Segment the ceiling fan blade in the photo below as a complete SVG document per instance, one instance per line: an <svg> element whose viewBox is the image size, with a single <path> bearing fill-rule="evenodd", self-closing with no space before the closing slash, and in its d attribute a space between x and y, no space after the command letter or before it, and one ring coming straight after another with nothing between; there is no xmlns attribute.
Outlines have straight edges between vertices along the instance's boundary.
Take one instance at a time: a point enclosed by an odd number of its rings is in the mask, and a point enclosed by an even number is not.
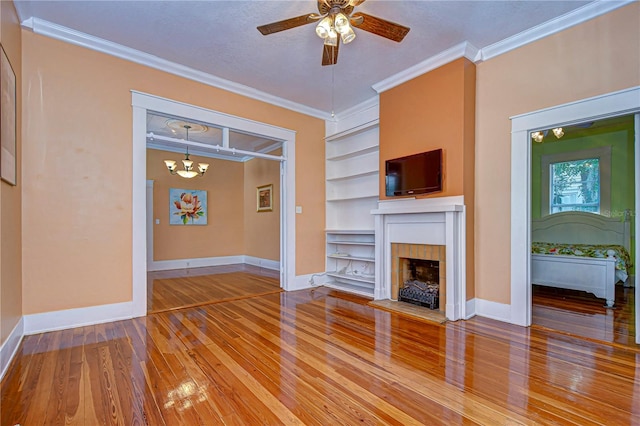
<svg viewBox="0 0 640 426"><path fill-rule="evenodd" d="M334 65L337 63L339 47L340 43L340 37L337 40L337 45L333 46L323 45L323 50L322 65L325 66L330 65Z"/></svg>
<svg viewBox="0 0 640 426"><path fill-rule="evenodd" d="M278 32L286 30L311 23L319 19L321 16L314 13L309 14L300 16L256 27L263 35L267 35Z"/></svg>
<svg viewBox="0 0 640 426"><path fill-rule="evenodd" d="M350 5L355 7L360 5L360 4L364 3L365 0L350 0L349 3Z"/></svg>
<svg viewBox="0 0 640 426"><path fill-rule="evenodd" d="M358 12L351 17L351 22L354 27L361 29L397 42L402 41L409 31L410 28L370 15Z"/></svg>

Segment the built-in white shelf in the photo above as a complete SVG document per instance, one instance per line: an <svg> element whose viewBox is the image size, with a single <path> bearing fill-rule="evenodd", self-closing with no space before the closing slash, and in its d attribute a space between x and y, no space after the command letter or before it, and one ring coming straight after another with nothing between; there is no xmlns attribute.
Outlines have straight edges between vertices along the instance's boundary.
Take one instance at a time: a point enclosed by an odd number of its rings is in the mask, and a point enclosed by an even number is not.
<svg viewBox="0 0 640 426"><path fill-rule="evenodd" d="M330 177L326 179L328 182L332 182L350 179L353 178L370 176L374 176L378 177L379 173L377 169L375 170L368 170L359 172L352 174L342 176Z"/></svg>
<svg viewBox="0 0 640 426"><path fill-rule="evenodd" d="M375 285L375 234L373 230L357 230L326 230L326 249L327 257L326 274L331 280L327 283L335 288L339 288L345 291L352 291L357 288L359 294L372 297Z"/></svg>
<svg viewBox="0 0 640 426"><path fill-rule="evenodd" d="M379 150L378 144L374 146L369 146L353 151L347 152L342 154L330 156L326 158L329 161L338 161L356 157L358 156L365 155L371 153L378 152Z"/></svg>
<svg viewBox="0 0 640 426"><path fill-rule="evenodd" d="M379 170L379 122L376 109L375 114L368 112L350 117L348 125L344 120L340 126L343 131L325 137L326 215L326 266L327 286L373 298L375 283L375 248L374 217L370 212L378 207L380 179Z"/></svg>
<svg viewBox="0 0 640 426"><path fill-rule="evenodd" d="M339 245L356 245L371 246L375 246L375 242L364 242L344 241L329 241L327 242L332 244Z"/></svg>
<svg viewBox="0 0 640 426"><path fill-rule="evenodd" d="M377 201L378 197L378 195L357 194L359 195L352 196L348 196L332 198L325 200L329 202L356 200L361 199L371 199L375 201Z"/></svg>
<svg viewBox="0 0 640 426"><path fill-rule="evenodd" d="M375 258L371 257L362 257L349 255L347 256L340 254L328 254L327 257L337 259L344 259L360 261L369 262L375 262Z"/></svg>
<svg viewBox="0 0 640 426"><path fill-rule="evenodd" d="M362 283L375 284L375 276L373 275L364 276L362 275L348 274L344 274L336 272L327 272L328 276L343 280L353 281ZM367 286L362 287L369 288L368 284Z"/></svg>
<svg viewBox="0 0 640 426"><path fill-rule="evenodd" d="M327 136L325 139L326 142L330 142L339 141L345 138L353 137L359 134L378 127L379 125L379 119L374 119L358 125L344 131Z"/></svg>

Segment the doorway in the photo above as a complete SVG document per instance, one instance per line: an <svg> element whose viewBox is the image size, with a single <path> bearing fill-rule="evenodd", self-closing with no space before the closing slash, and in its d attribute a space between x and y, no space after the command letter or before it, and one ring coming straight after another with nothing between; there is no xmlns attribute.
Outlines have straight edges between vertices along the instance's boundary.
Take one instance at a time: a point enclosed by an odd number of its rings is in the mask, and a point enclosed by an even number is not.
<svg viewBox="0 0 640 426"><path fill-rule="evenodd" d="M631 214L635 207L634 166L634 115L622 115L568 126L545 129L532 133L531 156L531 224L532 256L531 267L532 297L532 325L576 336L626 345L635 345L635 307L633 281L634 272L631 258L635 252ZM606 259L610 253L615 259Z"/></svg>
<svg viewBox="0 0 640 426"><path fill-rule="evenodd" d="M640 158L640 137L637 130L640 126L640 119L637 114L640 110L640 88L637 87L576 102L512 117L511 170L511 298L510 321L516 325L530 326L532 317L531 266L531 236L530 232L531 208L531 171L530 166L531 132L539 129L552 128L628 114L636 114L634 120L635 126L635 212L640 210L639 182ZM635 307L636 343L640 344L639 288L637 273L635 279ZM640 258L637 250L632 263L638 265ZM638 230L639 219L637 215L633 215L634 225Z"/></svg>
<svg viewBox="0 0 640 426"><path fill-rule="evenodd" d="M281 291L279 282L281 165L282 142L255 135L250 135L185 118L150 112L147 117L147 293L147 313L154 313L247 298ZM190 163L194 171L187 174ZM257 201L265 205L258 209ZM257 193L264 195L257 199Z"/></svg>
<svg viewBox="0 0 640 426"><path fill-rule="evenodd" d="M170 116L185 117L198 122L211 123L222 128L236 131L246 134L256 135L281 142L282 146L282 164L280 180L281 195L280 200L280 252L279 271L281 287L286 291L294 285L295 273L295 207L293 194L295 194L295 132L290 130L170 100L138 92L132 91L133 120L132 163L133 184L132 193L133 241L132 258L133 298L133 316L145 316L147 311L147 207L146 196L147 118L149 111ZM221 146L220 151L230 148Z"/></svg>

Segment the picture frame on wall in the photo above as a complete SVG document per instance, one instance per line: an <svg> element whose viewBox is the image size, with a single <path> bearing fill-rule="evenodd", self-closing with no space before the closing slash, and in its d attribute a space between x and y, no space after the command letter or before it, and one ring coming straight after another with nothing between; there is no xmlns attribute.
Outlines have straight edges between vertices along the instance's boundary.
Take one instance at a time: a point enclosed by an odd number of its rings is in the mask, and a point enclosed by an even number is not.
<svg viewBox="0 0 640 426"><path fill-rule="evenodd" d="M269 212L273 210L273 184L258 186L256 194L257 198L256 200L257 204L257 212Z"/></svg>
<svg viewBox="0 0 640 426"><path fill-rule="evenodd" d="M207 190L194 190L170 188L169 193L170 203L169 207L170 211L169 225L207 225Z"/></svg>
<svg viewBox="0 0 640 426"><path fill-rule="evenodd" d="M13 186L17 185L16 133L16 78L15 74L3 47L0 45L0 155L0 178Z"/></svg>

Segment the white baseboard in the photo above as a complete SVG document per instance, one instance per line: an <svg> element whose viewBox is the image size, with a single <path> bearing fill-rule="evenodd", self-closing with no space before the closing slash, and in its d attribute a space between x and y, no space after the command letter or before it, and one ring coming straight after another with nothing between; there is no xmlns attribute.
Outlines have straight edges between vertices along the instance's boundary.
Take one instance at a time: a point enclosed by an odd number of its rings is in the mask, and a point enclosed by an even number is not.
<svg viewBox="0 0 640 426"><path fill-rule="evenodd" d="M318 286L317 280L313 286L310 281L313 274L308 274L306 275L295 276L294 280L289 280L288 284L288 288L284 289L287 291L293 291L307 289Z"/></svg>
<svg viewBox="0 0 640 426"><path fill-rule="evenodd" d="M12 360L16 354L17 350L24 335L24 317L21 317L16 325L5 341L0 347L0 380L3 378Z"/></svg>
<svg viewBox="0 0 640 426"><path fill-rule="evenodd" d="M280 262L272 260L254 257L252 256L244 255L244 263L272 270L279 271L280 269Z"/></svg>
<svg viewBox="0 0 640 426"><path fill-rule="evenodd" d="M192 268L228 265L244 263L245 257L244 255L238 255L236 256L228 256L204 258L182 259L159 261L155 261L148 265L147 264L148 271L159 271Z"/></svg>
<svg viewBox="0 0 640 426"><path fill-rule="evenodd" d="M499 303L482 299L474 298L475 309L476 315L497 320L503 322L512 323L511 318L511 305Z"/></svg>
<svg viewBox="0 0 640 426"><path fill-rule="evenodd" d="M477 314L476 311L476 300L474 297L473 299L467 300L466 303L465 312L466 314L464 318L466 320L471 318Z"/></svg>
<svg viewBox="0 0 640 426"><path fill-rule="evenodd" d="M34 314L24 316L24 335L30 335L45 332L72 328L133 318L133 302L124 302L112 304L95 306Z"/></svg>

